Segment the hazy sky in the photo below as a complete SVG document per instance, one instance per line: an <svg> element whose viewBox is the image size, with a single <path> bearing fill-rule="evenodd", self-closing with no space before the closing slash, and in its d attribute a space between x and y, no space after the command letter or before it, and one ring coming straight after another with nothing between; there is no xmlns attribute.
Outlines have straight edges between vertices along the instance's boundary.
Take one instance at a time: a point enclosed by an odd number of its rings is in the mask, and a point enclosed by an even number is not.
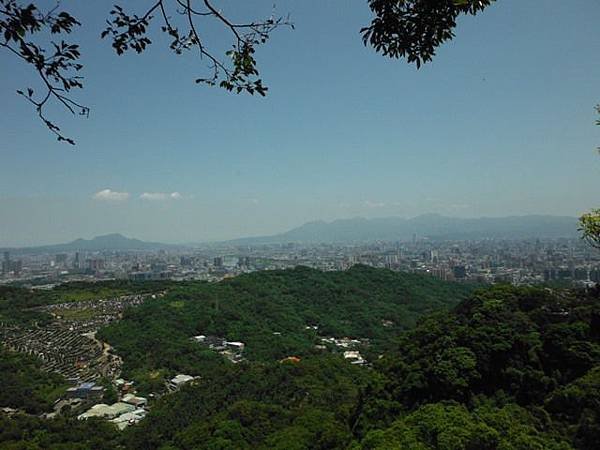
<svg viewBox="0 0 600 450"><path fill-rule="evenodd" d="M0 246L52 243L116 231L143 239L170 242L204 241L284 231L309 220L400 215L405 217L431 212L467 217L539 213L573 216L600 204L600 157L594 149L600 144L600 127L594 127L594 105L600 101L600 3L596 0L500 0L478 17L462 19L455 40L441 48L434 62L418 71L404 61L389 60L362 45L358 30L371 20L366 1L277 1L277 11L291 15L297 30L280 30L256 53L264 81L270 89L267 98L239 96L193 83L205 67L193 54L177 57L166 50L167 40L159 34L146 54L116 57L108 42L98 39L112 2L62 1L63 8L73 11L84 25L73 38L81 40L86 88L76 97L92 108L90 119L70 118L62 110L51 111L51 116L79 144L74 148L57 142L35 118L30 106L14 93L34 79L30 69L0 50ZM232 18L249 19L269 16L273 1L221 2ZM221 42L222 34L210 28L205 32L206 42ZM147 5L148 1L127 1L129 5Z"/></svg>

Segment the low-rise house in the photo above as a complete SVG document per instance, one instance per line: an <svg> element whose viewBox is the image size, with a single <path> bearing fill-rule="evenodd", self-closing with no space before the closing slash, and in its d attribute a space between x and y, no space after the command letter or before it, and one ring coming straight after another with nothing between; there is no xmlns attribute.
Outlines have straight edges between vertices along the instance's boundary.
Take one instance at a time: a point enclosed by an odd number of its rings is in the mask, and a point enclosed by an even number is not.
<svg viewBox="0 0 600 450"><path fill-rule="evenodd" d="M221 351L226 349L226 340L222 338L214 336L207 336L204 341L205 344L209 346L210 349L218 351Z"/></svg>
<svg viewBox="0 0 600 450"><path fill-rule="evenodd" d="M119 402L112 405L102 404L102 403L94 405L90 409L83 413L78 416L78 420L83 420L87 419L91 417L99 417L108 419L112 419L123 414L136 410L136 407L133 405L121 402Z"/></svg>
<svg viewBox="0 0 600 450"><path fill-rule="evenodd" d="M345 351L343 354L344 358L347 359L356 359L360 358L360 352L358 351Z"/></svg>
<svg viewBox="0 0 600 450"><path fill-rule="evenodd" d="M366 364L366 360L363 359L359 351L345 351L343 354L344 358L348 360L353 364L359 365Z"/></svg>
<svg viewBox="0 0 600 450"><path fill-rule="evenodd" d="M134 411L136 408L135 406L124 402L118 402L110 406L111 407L116 415L114 416L119 416L125 413Z"/></svg>
<svg viewBox="0 0 600 450"><path fill-rule="evenodd" d="M185 384L195 379L196 377L184 374L179 374L170 380L170 387L174 389L178 389Z"/></svg>
<svg viewBox="0 0 600 450"><path fill-rule="evenodd" d="M244 349L245 348L245 344L241 342L235 341L228 341L224 343L227 347L233 350L241 353Z"/></svg>
<svg viewBox="0 0 600 450"><path fill-rule="evenodd" d="M121 430L125 429L126 427L137 423L145 417L147 413L144 409L138 409L133 411L125 413L111 420L112 423L115 423L118 429Z"/></svg>
<svg viewBox="0 0 600 450"><path fill-rule="evenodd" d="M147 399L143 397L139 397L134 395L135 394L127 394L122 398L122 402L130 404L136 406L137 408L141 408L145 407L147 403Z"/></svg>
<svg viewBox="0 0 600 450"><path fill-rule="evenodd" d="M2 407L4 408L0 408L0 411L5 414L10 416L13 415L18 412L18 411L19 410L8 407Z"/></svg>
<svg viewBox="0 0 600 450"><path fill-rule="evenodd" d="M75 398L88 399L101 399L104 393L104 388L101 386L96 386L95 383L89 382L87 383L83 383L75 387L71 387L66 390L66 397L71 399Z"/></svg>

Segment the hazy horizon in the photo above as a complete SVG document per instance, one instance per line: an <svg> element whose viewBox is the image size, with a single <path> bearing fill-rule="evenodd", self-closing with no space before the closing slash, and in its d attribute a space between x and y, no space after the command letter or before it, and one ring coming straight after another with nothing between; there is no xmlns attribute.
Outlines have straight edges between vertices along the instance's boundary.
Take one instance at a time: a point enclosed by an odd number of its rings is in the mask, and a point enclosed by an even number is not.
<svg viewBox="0 0 600 450"><path fill-rule="evenodd" d="M587 0L535 2L507 0L488 7L481 15L461 19L455 39L440 48L434 61L418 71L403 60L388 60L362 44L358 30L372 18L366 2L277 2L278 12L291 15L297 30L280 30L256 53L262 76L269 89L266 99L233 94L193 83L205 68L193 57L177 57L169 51L164 36L152 35L154 43L145 54L116 57L108 42L98 39L111 5L101 2L67 5L85 26L70 36L81 44L86 88L76 97L92 108L89 119L72 118L58 109L48 112L77 143L75 148L58 143L38 121L30 105L14 93L35 77L28 69L0 71L0 101L10 114L0 115L0 246L24 246L58 243L115 232L149 241L166 242L203 242L279 233L310 221L362 217L414 216L431 212L460 217L538 214L577 216L598 204L600 161L596 148L600 140L600 127L595 126L594 105L600 101L596 80L600 78L599 3ZM273 2L260 1L236 6L240 17L269 16ZM11 54L0 53L0 66L18 65ZM219 38L207 29L206 39Z"/></svg>
<svg viewBox="0 0 600 450"><path fill-rule="evenodd" d="M260 237L281 234L307 224L321 222L329 224L337 221L361 219L371 220L396 218L408 220L430 215L434 216L439 215L447 218L470 219L486 219L516 217L539 216L566 217L575 219L575 216L562 216L546 214L521 214L505 216L476 216L472 217L441 214L434 212L430 212L411 216L392 215L367 217L363 216L356 216L340 218L335 218L327 220L321 219L317 219L296 224L284 229L280 229L269 232L239 235L229 236L223 238L207 239L197 239L179 240L167 237L161 238L144 238L145 234L142 229L125 232L117 229L97 232L76 234L52 241L33 241L30 243L4 243L0 240L0 248L22 248L52 245L69 243L78 239L90 240L98 237L115 234L121 235L127 238L138 239L147 242L152 242L177 245L196 244L207 244L239 239Z"/></svg>

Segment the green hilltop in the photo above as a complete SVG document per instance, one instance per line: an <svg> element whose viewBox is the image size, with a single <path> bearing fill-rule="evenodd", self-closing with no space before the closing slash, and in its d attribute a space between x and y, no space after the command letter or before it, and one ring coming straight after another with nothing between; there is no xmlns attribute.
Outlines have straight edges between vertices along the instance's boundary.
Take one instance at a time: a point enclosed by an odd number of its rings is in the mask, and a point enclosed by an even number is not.
<svg viewBox="0 0 600 450"><path fill-rule="evenodd" d="M110 325L101 331L100 336L113 345L118 353L124 357L126 370L139 377L142 369L148 371L163 370L168 373L181 372L202 375L205 371L205 365L222 360L204 346L190 341L194 335L211 335L245 343L245 357L251 361L273 362L288 356L302 356L315 353L315 345L320 343L320 337L348 338L369 340L365 350L370 353L383 351L392 336L415 325L418 318L435 310L451 308L473 291L476 286L439 281L431 277L370 268L365 266L356 266L345 272L324 272L303 267L290 270L257 272L216 283L193 282L179 284L170 289L167 297L151 301L126 313L123 319Z"/></svg>
<svg viewBox="0 0 600 450"><path fill-rule="evenodd" d="M480 287L443 282L428 277L357 266L345 272L321 272L306 268L250 274L212 284L199 282L169 283L168 294L126 311L122 320L101 329L99 335L112 344L125 361L125 376L135 379L140 392L156 392L148 417L119 434L107 421L79 421L67 416L47 421L30 415L0 416L0 448L65 449L207 449L492 450L595 449L600 439L600 290L581 291L509 286ZM14 372L31 366L33 372L4 397L13 402L27 391L37 392L40 406L51 399L58 380L46 380L29 359L21 362L4 352L5 380L15 379ZM244 361L234 364L206 346L189 338L200 333L245 342ZM360 348L370 365L350 365L336 348L316 349L324 336L362 339ZM165 379L176 373L188 373L202 378L164 396ZM119 289L141 289L138 285ZM292 355L300 359L281 360ZM79 296L84 286L76 286Z"/></svg>

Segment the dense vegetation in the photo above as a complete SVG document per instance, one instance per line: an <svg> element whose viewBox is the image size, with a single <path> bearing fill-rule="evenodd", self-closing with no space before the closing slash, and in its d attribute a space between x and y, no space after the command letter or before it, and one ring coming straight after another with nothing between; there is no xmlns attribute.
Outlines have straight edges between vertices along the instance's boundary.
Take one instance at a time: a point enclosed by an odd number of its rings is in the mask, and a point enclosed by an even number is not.
<svg viewBox="0 0 600 450"><path fill-rule="evenodd" d="M434 444L444 428L426 431L421 424L409 433L416 433L425 448L591 448L600 436L600 292L554 292L547 289L496 287L481 292L462 303L449 315L435 314L422 321L415 329L401 335L397 345L397 351L388 353L377 365L386 380L384 384L372 390L366 409L364 429L369 429L374 423L391 425L382 436L395 440L404 438L398 430L411 424L411 415L433 405L460 405L460 409L452 408L444 419L464 421L478 426L490 426L489 414L499 415L493 427L497 433L483 445L480 432L465 432L458 446L457 435L451 436L455 444L445 447ZM505 414L522 417L518 422L529 427L519 427L502 421ZM518 432L527 434L516 438L505 434ZM400 420L388 422L399 414Z"/></svg>
<svg viewBox="0 0 600 450"><path fill-rule="evenodd" d="M203 378L197 385L187 387L176 394L163 397L153 408L149 417L124 437L127 448L138 449L168 447L192 449L196 448L247 449L258 448L283 449L340 448L352 442L351 423L356 420L356 406L359 401L361 389L373 375L368 370L350 365L338 357L323 355L304 359L299 363L262 363L232 366Z"/></svg>
<svg viewBox="0 0 600 450"><path fill-rule="evenodd" d="M6 286L0 286L0 324L7 326L31 326L35 324L43 324L48 323L51 319L50 315L39 311L32 310L31 308L43 304L44 301L39 293L22 288Z"/></svg>
<svg viewBox="0 0 600 450"><path fill-rule="evenodd" d="M128 312L124 320L102 331L124 355L132 375L150 374L159 379L183 368L203 378L153 402L149 417L122 433L111 432L108 424L97 422L77 423L67 419L43 421L29 417L0 418L0 448L260 449L399 449L490 450L595 449L600 441L600 290L576 291L500 286L473 291L449 312L433 312L418 319L420 313L455 302L471 288L436 283L432 280L360 267L345 273L322 273L306 269L250 275L214 285L188 282L173 288L168 296ZM319 325L322 334L368 337L383 357L374 359L371 368L350 365L334 352L313 352L314 334L304 328L305 324ZM188 337L198 332L218 334L247 342L249 362L236 365L222 362L219 357L191 342ZM302 357L299 362L278 362L279 356L292 352ZM420 311L415 306L424 289L430 291ZM393 327L382 326L381 319L394 321ZM283 344L273 338L283 337Z"/></svg>
<svg viewBox="0 0 600 450"><path fill-rule="evenodd" d="M97 420L80 421L76 419L60 417L50 420L42 419L34 416L20 415L9 417L0 414L0 450L37 450L41 449L56 450L112 450L120 448L120 437L113 425L102 420Z"/></svg>
<svg viewBox="0 0 600 450"><path fill-rule="evenodd" d="M43 372L40 368L41 364L38 359L27 355L11 352L0 347L0 407L9 407L23 410L32 414L38 414L48 410L53 403L63 394L67 386L65 380L58 374Z"/></svg>
<svg viewBox="0 0 600 450"><path fill-rule="evenodd" d="M99 336L113 345L125 361L126 374L146 386L151 382L150 375L181 372L202 376L223 360L205 347L189 340L192 336L200 334L219 336L246 344L245 356L251 361L273 362L290 355L302 356L313 354L319 336L365 338L371 341L365 351L376 357L399 331L413 327L418 317L440 308L449 309L473 291L473 286L442 282L428 277L358 266L346 272L323 272L302 267L292 270L253 273L215 284L203 283L184 283L171 289L166 297L152 301L126 313L123 319L102 330ZM317 325L318 330L306 328Z"/></svg>

